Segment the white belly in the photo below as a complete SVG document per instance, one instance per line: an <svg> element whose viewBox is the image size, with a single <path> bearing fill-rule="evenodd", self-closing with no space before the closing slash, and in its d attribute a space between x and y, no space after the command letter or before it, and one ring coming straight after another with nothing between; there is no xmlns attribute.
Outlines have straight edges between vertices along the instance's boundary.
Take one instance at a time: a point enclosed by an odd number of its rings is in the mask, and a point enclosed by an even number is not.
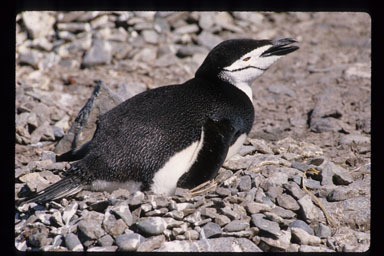
<svg viewBox="0 0 384 256"><path fill-rule="evenodd" d="M247 135L245 134L243 134L239 136L235 143L231 146L230 147L228 151L227 156L225 160L226 162L229 159L238 152L245 141Z"/></svg>
<svg viewBox="0 0 384 256"><path fill-rule="evenodd" d="M202 130L200 141L196 141L186 148L172 156L164 166L154 175L153 182L151 189L154 193L168 195L172 195L176 188L177 183L180 177L189 170L196 159L198 154L202 147L204 138L204 131Z"/></svg>

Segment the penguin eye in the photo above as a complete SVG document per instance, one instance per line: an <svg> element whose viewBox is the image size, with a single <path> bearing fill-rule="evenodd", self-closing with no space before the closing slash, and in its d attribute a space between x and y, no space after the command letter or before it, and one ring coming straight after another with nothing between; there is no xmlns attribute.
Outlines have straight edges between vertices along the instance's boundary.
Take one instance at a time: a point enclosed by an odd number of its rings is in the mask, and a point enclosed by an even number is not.
<svg viewBox="0 0 384 256"><path fill-rule="evenodd" d="M250 60L251 57L247 57L243 59L243 61L247 61Z"/></svg>

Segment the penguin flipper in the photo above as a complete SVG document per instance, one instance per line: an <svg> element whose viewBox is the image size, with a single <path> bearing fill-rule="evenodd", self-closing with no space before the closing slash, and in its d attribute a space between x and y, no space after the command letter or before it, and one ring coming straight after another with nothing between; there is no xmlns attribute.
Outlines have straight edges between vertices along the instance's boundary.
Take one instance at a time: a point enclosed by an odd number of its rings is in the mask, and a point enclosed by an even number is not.
<svg viewBox="0 0 384 256"><path fill-rule="evenodd" d="M65 177L61 180L42 190L32 197L21 202L24 203L29 203L34 202L39 203L43 203L47 201L54 200L67 196L69 196L77 193L81 191L82 190L82 186L81 184L75 177L71 176L66 176L68 177Z"/></svg>
<svg viewBox="0 0 384 256"><path fill-rule="evenodd" d="M236 130L228 119L216 120L208 119L202 128L203 130L203 145L198 155L196 160L189 170L182 176L180 178L177 184L178 187L186 188L190 189L198 185L215 177L219 169L225 160L232 140L236 132Z"/></svg>
<svg viewBox="0 0 384 256"><path fill-rule="evenodd" d="M56 162L61 162L65 161L69 162L79 160L83 158L89 151L89 145L91 141L88 141L78 148L77 149L73 149L67 152L60 155L56 156Z"/></svg>

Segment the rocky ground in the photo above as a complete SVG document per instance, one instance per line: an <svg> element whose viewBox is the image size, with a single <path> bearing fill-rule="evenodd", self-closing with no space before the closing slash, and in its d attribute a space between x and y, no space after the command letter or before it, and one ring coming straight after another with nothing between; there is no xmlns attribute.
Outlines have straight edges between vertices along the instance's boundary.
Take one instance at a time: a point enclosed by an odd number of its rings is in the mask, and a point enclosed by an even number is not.
<svg viewBox="0 0 384 256"><path fill-rule="evenodd" d="M33 203L15 206L15 245L18 250L81 251L308 251L366 251L370 247L371 111L371 23L369 15L362 13L339 13L171 12L26 12L16 15L16 91L15 200L59 180L70 164L65 162L55 162L55 154L69 149L76 122L76 116L92 94L96 79L103 81L106 100L99 99L96 108L100 112L142 91L164 85L182 82L192 77L195 71L211 48L223 40L233 38L273 39L288 37L297 38L300 49L277 62L253 84L255 123L249 138L239 154L226 162L206 193L192 195L184 189L177 189L175 196L164 197L145 192L131 193L122 189L109 193L83 191L73 197L41 205ZM94 117L76 140L76 145L81 145L93 130Z"/></svg>

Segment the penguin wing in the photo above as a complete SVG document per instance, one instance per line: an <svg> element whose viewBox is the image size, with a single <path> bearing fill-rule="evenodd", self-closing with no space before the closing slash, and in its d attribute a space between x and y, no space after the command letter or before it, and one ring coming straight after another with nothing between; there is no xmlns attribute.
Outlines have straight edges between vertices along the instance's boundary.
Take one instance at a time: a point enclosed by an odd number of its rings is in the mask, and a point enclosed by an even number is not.
<svg viewBox="0 0 384 256"><path fill-rule="evenodd" d="M177 184L178 187L187 188L192 188L215 177L219 169L225 160L231 143L236 133L236 130L228 119L216 120L208 119L203 126L203 145L197 156L196 160L192 165L188 172L181 176Z"/></svg>

